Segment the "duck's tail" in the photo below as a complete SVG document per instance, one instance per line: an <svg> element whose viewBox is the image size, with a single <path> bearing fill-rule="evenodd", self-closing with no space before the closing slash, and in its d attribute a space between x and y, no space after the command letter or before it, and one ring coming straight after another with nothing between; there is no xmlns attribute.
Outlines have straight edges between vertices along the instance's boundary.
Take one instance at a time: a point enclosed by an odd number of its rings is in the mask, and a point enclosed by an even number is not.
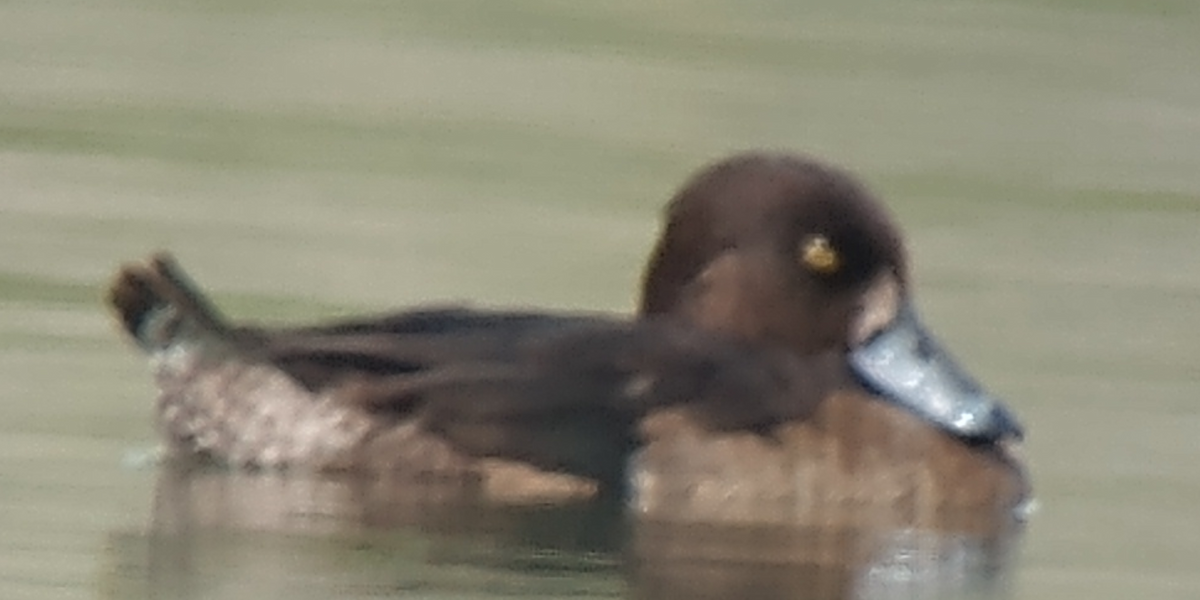
<svg viewBox="0 0 1200 600"><path fill-rule="evenodd" d="M230 326L168 253L160 252L151 256L146 262L124 265L118 272L108 290L107 303L113 308L122 327L145 352L153 354L175 347L182 342L195 341L199 338L226 339L232 331Z"/></svg>
<svg viewBox="0 0 1200 600"><path fill-rule="evenodd" d="M172 454L207 457L224 464L269 467L308 466L316 468L342 468L353 458L352 452L366 436L372 425L365 418L303 388L286 372L260 357L257 350L258 330L239 326L224 319L167 253L158 253L139 263L125 265L117 272L106 297L124 331L149 355L158 390L156 405L158 426Z"/></svg>

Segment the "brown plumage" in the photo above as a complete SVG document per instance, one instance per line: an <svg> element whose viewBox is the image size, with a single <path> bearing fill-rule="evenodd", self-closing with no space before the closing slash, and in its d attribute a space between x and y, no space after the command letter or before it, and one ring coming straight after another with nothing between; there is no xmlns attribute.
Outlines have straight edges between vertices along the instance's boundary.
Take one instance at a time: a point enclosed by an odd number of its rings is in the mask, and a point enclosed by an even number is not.
<svg viewBox="0 0 1200 600"><path fill-rule="evenodd" d="M166 254L120 270L108 297L126 331L151 355L159 385L158 423L172 450L235 465L365 470L481 485L490 496L583 496L607 489L626 490L639 513L665 518L745 522L789 522L845 518L858 507L878 505L877 518L940 523L947 515L983 510L1000 520L1028 495L1024 472L1006 449L1020 429L965 376L948 370L969 399L962 405L939 387L896 388L893 370L915 368L870 362L856 354L903 327L909 327L906 260L899 233L881 204L848 174L800 156L747 153L715 164L691 179L668 206L666 227L650 258L638 318L430 307L317 327L270 329L232 324L217 313ZM918 328L922 359L940 353ZM922 394L930 388L942 398L925 405Z"/></svg>

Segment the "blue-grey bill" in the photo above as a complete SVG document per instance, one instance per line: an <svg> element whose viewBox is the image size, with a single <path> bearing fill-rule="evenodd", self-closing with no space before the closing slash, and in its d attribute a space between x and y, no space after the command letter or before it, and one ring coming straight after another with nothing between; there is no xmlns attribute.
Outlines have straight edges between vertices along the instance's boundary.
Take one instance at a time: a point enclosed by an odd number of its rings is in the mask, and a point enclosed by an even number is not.
<svg viewBox="0 0 1200 600"><path fill-rule="evenodd" d="M861 382L875 392L952 434L972 441L987 442L1011 438L1020 439L1024 432L1015 416L1000 400L989 394L965 371L958 366L954 360L923 327L910 303L905 301L893 322L850 353L851 368Z"/></svg>

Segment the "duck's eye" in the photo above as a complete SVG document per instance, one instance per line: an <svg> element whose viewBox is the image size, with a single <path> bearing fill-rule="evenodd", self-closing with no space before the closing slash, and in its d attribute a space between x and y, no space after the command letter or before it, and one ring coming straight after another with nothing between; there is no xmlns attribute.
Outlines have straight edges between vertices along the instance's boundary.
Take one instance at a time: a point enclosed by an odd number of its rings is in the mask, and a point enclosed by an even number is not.
<svg viewBox="0 0 1200 600"><path fill-rule="evenodd" d="M814 272L823 275L830 275L836 273L841 266L841 258L836 250L832 246L827 237L820 235L815 235L806 239L801 245L799 251L799 259L805 267Z"/></svg>

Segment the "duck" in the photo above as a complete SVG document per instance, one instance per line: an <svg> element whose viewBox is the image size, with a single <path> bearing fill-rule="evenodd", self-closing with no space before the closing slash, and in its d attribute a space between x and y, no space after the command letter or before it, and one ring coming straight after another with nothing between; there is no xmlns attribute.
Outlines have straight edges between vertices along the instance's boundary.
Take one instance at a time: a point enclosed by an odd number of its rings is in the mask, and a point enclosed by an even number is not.
<svg viewBox="0 0 1200 600"><path fill-rule="evenodd" d="M237 468L361 473L433 485L466 485L486 496L512 501L621 496L635 514L670 521L740 523L842 522L857 519L943 526L1010 518L1032 497L1018 447L1025 432L1011 409L972 378L924 326L915 309L903 236L888 209L853 173L799 153L752 151L731 155L701 168L671 197L642 278L636 315L430 305L312 325L264 326L225 317L167 252L119 268L106 295L121 330L148 356L158 391L154 420L170 454Z"/></svg>

